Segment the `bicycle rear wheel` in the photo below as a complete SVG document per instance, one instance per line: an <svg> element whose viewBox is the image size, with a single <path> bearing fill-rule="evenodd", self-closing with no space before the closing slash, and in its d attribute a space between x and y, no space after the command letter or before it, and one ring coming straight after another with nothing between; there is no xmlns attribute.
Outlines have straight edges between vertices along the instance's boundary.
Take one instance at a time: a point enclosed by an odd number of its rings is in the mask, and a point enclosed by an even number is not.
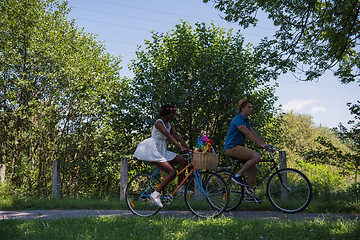
<svg viewBox="0 0 360 240"><path fill-rule="evenodd" d="M232 181L231 179L233 175L230 171L219 171L215 173L217 174L223 178L227 185L228 186L230 195L229 196L229 201L227 207L225 211L232 211L236 209L241 203L244 197L244 187Z"/></svg>
<svg viewBox="0 0 360 240"><path fill-rule="evenodd" d="M229 192L226 184L224 180L215 173L207 172L200 172L202 173L195 172L194 176L189 180L186 186L185 191L185 200L186 204L192 213L197 216L203 218L216 217L225 211L229 198Z"/></svg>
<svg viewBox="0 0 360 240"><path fill-rule="evenodd" d="M267 195L269 200L274 207L283 212L288 213L296 213L304 210L309 204L312 198L312 188L310 182L306 176L302 173L296 169L286 168L278 171L271 175L267 184Z"/></svg>
<svg viewBox="0 0 360 240"><path fill-rule="evenodd" d="M154 204L150 198L150 194L155 191L160 183L159 179L155 177L152 178L152 175L149 173L141 173L134 176L129 182L126 189L126 201L127 205L131 211L133 213L138 216L146 217L151 216L157 213L161 209L156 205Z"/></svg>

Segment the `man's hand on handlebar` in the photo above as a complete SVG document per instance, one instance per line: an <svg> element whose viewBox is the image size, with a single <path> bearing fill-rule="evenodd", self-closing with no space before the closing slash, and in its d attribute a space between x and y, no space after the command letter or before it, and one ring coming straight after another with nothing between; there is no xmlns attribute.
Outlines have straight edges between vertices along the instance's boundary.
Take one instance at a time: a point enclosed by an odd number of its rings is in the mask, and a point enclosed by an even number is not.
<svg viewBox="0 0 360 240"><path fill-rule="evenodd" d="M269 151L270 149L269 145L265 144L262 144L261 147L266 150Z"/></svg>
<svg viewBox="0 0 360 240"><path fill-rule="evenodd" d="M265 144L260 147L264 148L267 152L268 151L272 153L275 152L276 148L272 145L269 145Z"/></svg>

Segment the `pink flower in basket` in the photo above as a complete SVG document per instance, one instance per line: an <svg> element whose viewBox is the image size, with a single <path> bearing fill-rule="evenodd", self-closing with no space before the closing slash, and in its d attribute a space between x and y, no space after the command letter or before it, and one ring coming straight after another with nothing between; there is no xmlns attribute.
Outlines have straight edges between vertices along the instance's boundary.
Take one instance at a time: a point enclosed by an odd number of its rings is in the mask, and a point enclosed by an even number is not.
<svg viewBox="0 0 360 240"><path fill-rule="evenodd" d="M207 152L211 152L212 150L212 145L214 144L213 139L212 141L209 137L209 133L208 135L207 133L205 137L203 133L201 133L201 137L198 139L197 140L197 144L195 148L195 151L198 152L203 152L203 153Z"/></svg>

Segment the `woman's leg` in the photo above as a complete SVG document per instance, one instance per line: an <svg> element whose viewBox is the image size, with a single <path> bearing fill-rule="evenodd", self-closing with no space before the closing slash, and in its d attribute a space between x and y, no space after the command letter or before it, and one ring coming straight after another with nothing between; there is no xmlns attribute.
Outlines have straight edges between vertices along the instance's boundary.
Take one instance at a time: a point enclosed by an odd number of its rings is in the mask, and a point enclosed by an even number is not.
<svg viewBox="0 0 360 240"><path fill-rule="evenodd" d="M177 175L176 171L171 165L169 162L154 162L153 164L157 166L161 170L167 173L167 177L166 175L161 182L156 190L157 192L161 192L176 176Z"/></svg>
<svg viewBox="0 0 360 240"><path fill-rule="evenodd" d="M178 155L171 161L169 162L172 164L179 164L178 171L179 172L184 169L187 165L187 163L186 159ZM180 183L184 180L185 176L185 171L183 171L180 175L179 173L178 180L178 185L180 185Z"/></svg>

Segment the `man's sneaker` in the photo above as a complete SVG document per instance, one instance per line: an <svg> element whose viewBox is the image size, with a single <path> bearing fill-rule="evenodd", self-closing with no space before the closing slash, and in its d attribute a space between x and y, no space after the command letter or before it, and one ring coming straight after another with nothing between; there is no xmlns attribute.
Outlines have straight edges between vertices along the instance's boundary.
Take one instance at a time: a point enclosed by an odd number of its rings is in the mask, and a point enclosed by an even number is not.
<svg viewBox="0 0 360 240"><path fill-rule="evenodd" d="M246 203L261 203L265 200L256 197L254 196L247 196L245 200Z"/></svg>
<svg viewBox="0 0 360 240"><path fill-rule="evenodd" d="M185 188L183 185L181 186L180 187L176 193L176 195L184 195L185 193Z"/></svg>
<svg viewBox="0 0 360 240"><path fill-rule="evenodd" d="M234 176L230 179L235 182L242 186L247 186L247 182L245 180L243 176L237 176L239 177Z"/></svg>
<svg viewBox="0 0 360 240"><path fill-rule="evenodd" d="M161 194L159 192L155 191L151 194L150 193L150 197L153 203L158 206L158 207L163 208L163 204L161 202L160 196Z"/></svg>
<svg viewBox="0 0 360 240"><path fill-rule="evenodd" d="M176 195L181 196L185 194L185 187L182 185L178 190L176 193ZM194 192L190 190L191 191L186 192L191 194Z"/></svg>

